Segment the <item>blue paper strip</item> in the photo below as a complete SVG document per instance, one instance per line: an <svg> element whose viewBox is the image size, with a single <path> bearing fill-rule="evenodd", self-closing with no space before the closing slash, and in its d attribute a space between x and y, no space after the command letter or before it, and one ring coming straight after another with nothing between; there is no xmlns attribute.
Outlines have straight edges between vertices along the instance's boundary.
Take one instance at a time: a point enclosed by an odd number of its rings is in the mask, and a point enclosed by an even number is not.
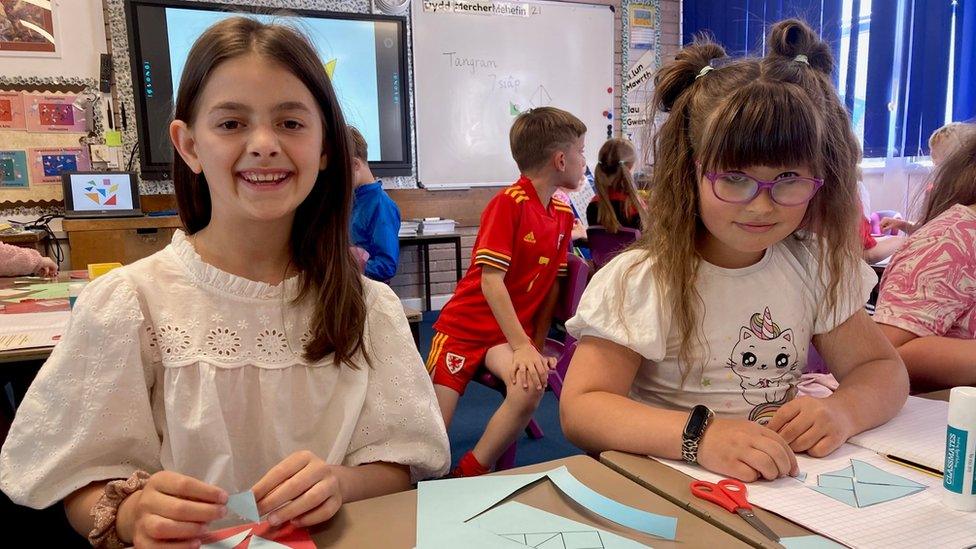
<svg viewBox="0 0 976 549"><path fill-rule="evenodd" d="M575 478L564 466L548 473L549 479L564 493L575 501L597 514L609 520L645 533L669 540L675 540L677 519L673 517L658 515L627 506L600 494L594 491Z"/></svg>

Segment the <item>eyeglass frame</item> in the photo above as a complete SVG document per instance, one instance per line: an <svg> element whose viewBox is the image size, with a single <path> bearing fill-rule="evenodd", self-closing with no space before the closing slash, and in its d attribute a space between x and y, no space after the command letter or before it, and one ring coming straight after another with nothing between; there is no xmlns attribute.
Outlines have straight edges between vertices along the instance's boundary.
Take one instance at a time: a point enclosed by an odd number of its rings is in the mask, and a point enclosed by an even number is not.
<svg viewBox="0 0 976 549"><path fill-rule="evenodd" d="M747 204L756 198L764 189L769 189L769 195L771 200L778 205L785 207L796 207L810 202L824 184L824 180L819 178L798 176L785 179L797 179L814 182L814 188L810 195L804 201L793 204L785 204L777 200L773 195L773 187L784 179L774 180L763 180L742 172L706 172L702 174L710 181L713 194L718 200L728 203L735 204ZM743 176L750 179L756 183L757 187L755 193L747 199L740 201L727 200L719 196L715 188L715 184L716 180L725 175L730 175Z"/></svg>

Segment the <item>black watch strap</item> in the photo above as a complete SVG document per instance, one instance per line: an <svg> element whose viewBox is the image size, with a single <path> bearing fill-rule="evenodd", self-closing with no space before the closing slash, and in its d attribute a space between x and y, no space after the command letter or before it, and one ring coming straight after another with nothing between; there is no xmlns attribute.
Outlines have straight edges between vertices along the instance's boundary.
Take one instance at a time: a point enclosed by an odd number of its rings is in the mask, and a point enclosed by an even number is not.
<svg viewBox="0 0 976 549"><path fill-rule="evenodd" d="M692 409L682 435L682 459L689 463L697 463L699 444L707 428L710 424L715 414L707 407L703 405L697 405Z"/></svg>

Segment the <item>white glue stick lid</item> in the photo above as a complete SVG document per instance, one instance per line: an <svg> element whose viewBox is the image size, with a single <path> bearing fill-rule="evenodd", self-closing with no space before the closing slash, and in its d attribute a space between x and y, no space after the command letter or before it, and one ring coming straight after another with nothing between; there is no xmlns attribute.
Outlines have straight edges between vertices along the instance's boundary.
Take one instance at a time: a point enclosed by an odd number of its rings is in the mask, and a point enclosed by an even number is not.
<svg viewBox="0 0 976 549"><path fill-rule="evenodd" d="M948 416L948 424L968 430L976 431L976 387L961 386L951 389L950 394Z"/></svg>

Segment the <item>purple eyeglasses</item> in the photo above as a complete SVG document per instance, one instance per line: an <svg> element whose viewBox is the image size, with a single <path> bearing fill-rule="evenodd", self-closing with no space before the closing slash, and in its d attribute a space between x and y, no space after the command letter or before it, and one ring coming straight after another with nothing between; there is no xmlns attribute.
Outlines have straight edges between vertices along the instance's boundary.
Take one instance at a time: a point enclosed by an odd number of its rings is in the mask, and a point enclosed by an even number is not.
<svg viewBox="0 0 976 549"><path fill-rule="evenodd" d="M706 172L705 176L711 183L713 193L718 199L728 203L742 204L750 202L754 199L765 189L769 189L771 199L777 204L788 207L802 205L811 200L824 183L823 179L803 177L789 177L768 181L761 180L740 172Z"/></svg>

